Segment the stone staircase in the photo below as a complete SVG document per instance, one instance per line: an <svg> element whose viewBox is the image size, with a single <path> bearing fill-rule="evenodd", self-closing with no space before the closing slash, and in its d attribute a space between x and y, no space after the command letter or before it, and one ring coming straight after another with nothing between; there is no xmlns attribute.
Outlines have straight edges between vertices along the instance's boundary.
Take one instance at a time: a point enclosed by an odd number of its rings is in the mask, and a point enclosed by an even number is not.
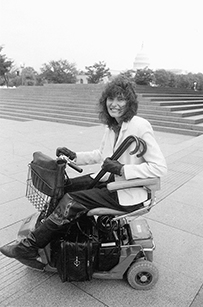
<svg viewBox="0 0 203 307"><path fill-rule="evenodd" d="M58 84L56 85L48 85L40 87L21 87L14 89L0 89L0 118L12 119L21 121L36 120L43 120L85 126L99 125L97 103L103 89L103 85L85 84ZM203 133L203 92L196 92L188 90L165 88L157 88L142 86L137 86L139 102L138 115L142 116L150 121L155 130L197 136Z"/></svg>
<svg viewBox="0 0 203 307"><path fill-rule="evenodd" d="M188 135L197 136L203 133L203 92L195 92L191 90L173 89L154 88L146 89L141 89L140 86L138 90L139 94L139 101L140 101L138 114L144 117L149 120L155 130L164 131L174 133L184 134Z"/></svg>
<svg viewBox="0 0 203 307"><path fill-rule="evenodd" d="M49 85L41 87L20 87L16 89L0 89L0 118L12 119L21 121L34 120L40 120L71 124L76 125L87 126L98 125L99 123L97 106L96 105L102 91L103 86L88 84L90 85L62 84L55 85Z"/></svg>

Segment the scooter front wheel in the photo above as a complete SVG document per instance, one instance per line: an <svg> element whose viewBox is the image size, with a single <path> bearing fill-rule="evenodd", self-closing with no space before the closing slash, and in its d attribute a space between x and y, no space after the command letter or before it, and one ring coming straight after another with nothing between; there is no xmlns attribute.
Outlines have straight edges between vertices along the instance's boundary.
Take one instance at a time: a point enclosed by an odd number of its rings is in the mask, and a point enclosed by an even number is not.
<svg viewBox="0 0 203 307"><path fill-rule="evenodd" d="M140 261L133 263L128 270L127 275L127 280L131 287L137 290L147 290L151 289L155 285L158 280L158 278L159 274L157 269L154 264L149 261L145 260L140 260Z"/></svg>

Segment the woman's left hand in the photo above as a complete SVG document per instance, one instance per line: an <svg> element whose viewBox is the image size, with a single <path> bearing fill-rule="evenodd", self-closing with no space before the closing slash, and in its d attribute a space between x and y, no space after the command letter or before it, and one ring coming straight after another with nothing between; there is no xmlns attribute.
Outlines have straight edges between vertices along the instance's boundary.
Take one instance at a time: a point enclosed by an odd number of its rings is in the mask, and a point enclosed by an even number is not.
<svg viewBox="0 0 203 307"><path fill-rule="evenodd" d="M122 174L121 175L121 170L123 166L124 165L119 162L115 160L111 160L110 158L106 158L104 161L103 166L102 164L102 169L106 171L107 172L108 172L121 176Z"/></svg>

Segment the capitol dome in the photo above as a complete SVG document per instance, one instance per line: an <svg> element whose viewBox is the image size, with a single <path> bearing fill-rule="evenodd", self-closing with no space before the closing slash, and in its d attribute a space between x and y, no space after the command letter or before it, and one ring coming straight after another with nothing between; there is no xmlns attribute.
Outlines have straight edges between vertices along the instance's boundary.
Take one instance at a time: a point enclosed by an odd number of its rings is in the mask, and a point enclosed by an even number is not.
<svg viewBox="0 0 203 307"><path fill-rule="evenodd" d="M144 50L143 43L140 51L141 52L138 52L137 56L136 54L135 60L133 64L133 70L144 69L149 67L150 63L150 62L149 58L147 54Z"/></svg>

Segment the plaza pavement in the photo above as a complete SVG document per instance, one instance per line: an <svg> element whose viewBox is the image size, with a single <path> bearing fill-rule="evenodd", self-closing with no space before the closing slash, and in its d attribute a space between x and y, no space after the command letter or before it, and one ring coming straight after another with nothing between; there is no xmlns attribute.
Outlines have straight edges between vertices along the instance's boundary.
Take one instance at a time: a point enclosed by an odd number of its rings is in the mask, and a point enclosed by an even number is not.
<svg viewBox="0 0 203 307"><path fill-rule="evenodd" d="M162 179L162 188L157 194L158 203L149 214L144 216L147 220L152 230L156 246L154 254L154 263L157 267L160 275L159 280L155 287L149 291L137 291L133 289L123 280L100 280L94 279L87 282L81 282L61 283L57 274L37 272L29 269L14 259L9 259L0 254L0 306L23 307L37 306L98 307L106 306L113 307L130 306L149 307L203 307L203 169L203 136L195 137L159 132L155 132L157 140L166 158L168 165L168 175ZM103 132L102 126L84 127L37 121L31 121L19 122L10 120L0 119L0 241L0 245L13 241L23 219L36 211L25 197L25 193L27 170L27 165L32 159L32 152L41 151L50 156L55 157L55 149L59 146L66 146L76 151L81 150L90 150L95 148L99 145ZM84 167L84 172L94 171L95 166ZM71 168L70 170L71 177L77 175Z"/></svg>

